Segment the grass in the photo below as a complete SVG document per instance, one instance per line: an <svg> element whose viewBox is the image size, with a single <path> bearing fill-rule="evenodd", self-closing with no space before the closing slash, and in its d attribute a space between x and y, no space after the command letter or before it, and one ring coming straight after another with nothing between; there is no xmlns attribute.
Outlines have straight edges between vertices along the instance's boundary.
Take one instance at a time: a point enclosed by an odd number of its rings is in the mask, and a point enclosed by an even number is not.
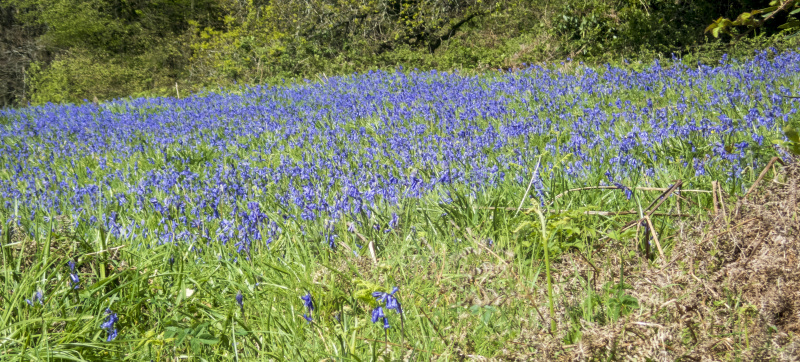
<svg viewBox="0 0 800 362"><path fill-rule="evenodd" d="M726 202L754 182L766 161L780 152L769 144L796 110L793 101L770 95L794 89L798 78L793 53L764 55L749 63L731 62L692 76L690 66L658 67L634 74L631 70L577 67L571 71L541 70L467 78L426 74L354 76L321 83L180 100L160 99L121 100L96 106L55 105L4 112L0 210L3 267L0 315L0 354L3 360L411 360L620 358L635 345L625 338L649 339L646 329L680 320L679 336L641 353L652 360L681 358L698 349L714 329L702 330L671 312L676 294L667 282L641 286L656 268L668 268L687 244L703 237L673 214L693 215L698 223L712 210L711 181L720 181ZM709 356L726 360L755 349L753 306L734 291L707 302L719 310L738 310L719 323L719 336L730 348L707 347ZM333 214L309 208L336 202L348 179L356 181L365 206L354 212ZM371 314L379 304L371 294L394 289L404 314L383 308L391 329L372 321ZM671 196L649 188L666 188L683 179L684 187L708 191ZM697 121L698 129L653 143L659 132L677 132L673 126ZM453 178L414 195L414 177L427 181L447 176ZM610 185L608 173L631 190L630 198L622 189L592 188L558 195L574 188ZM391 190L389 177L405 180L397 194L370 196L368 190ZM117 337L109 341L107 308L118 316ZM653 214L651 225L636 224L649 210L673 215ZM375 106L378 112L356 117L350 112ZM300 296L312 295L314 310L306 309ZM663 259L653 248L655 236L666 254ZM526 92L513 85L533 79ZM631 214L602 216L602 211L625 211ZM73 272L81 281L77 290L69 280ZM750 144L736 153L735 146L745 140ZM626 165L612 157L630 155ZM398 82L383 93L384 82ZM705 162L702 174L692 163ZM425 113L429 105L442 113ZM665 204L652 208L661 195ZM767 140L759 146L753 136ZM66 264L75 261L75 273Z"/></svg>

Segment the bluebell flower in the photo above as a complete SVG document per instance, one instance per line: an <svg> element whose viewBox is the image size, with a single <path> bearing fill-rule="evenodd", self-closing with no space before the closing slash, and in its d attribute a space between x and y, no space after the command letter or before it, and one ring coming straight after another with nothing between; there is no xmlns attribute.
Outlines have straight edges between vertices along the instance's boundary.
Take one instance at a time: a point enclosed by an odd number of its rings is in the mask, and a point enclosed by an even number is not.
<svg viewBox="0 0 800 362"><path fill-rule="evenodd" d="M70 279L70 286L75 290L79 289L80 285L79 286L80 281L79 277L75 271L75 265L74 261L71 260L67 263L70 270L69 281Z"/></svg>
<svg viewBox="0 0 800 362"><path fill-rule="evenodd" d="M303 304L307 309L309 314L313 312L314 308L314 305L312 297L310 293L305 294L307 295L301 296L301 299L303 300Z"/></svg>
<svg viewBox="0 0 800 362"><path fill-rule="evenodd" d="M235 297L237 303L243 311L243 296L240 290Z"/></svg>
<svg viewBox="0 0 800 362"><path fill-rule="evenodd" d="M630 200L632 196L632 190L626 186L616 182L614 182L614 186L615 186L619 189L623 190L627 199Z"/></svg>
<svg viewBox="0 0 800 362"><path fill-rule="evenodd" d="M106 320L102 323L100 327L105 330L108 334L107 341L109 342L113 340L117 337L118 330L115 326L119 319L117 314L112 311L108 308L106 308L105 312L107 315Z"/></svg>
<svg viewBox="0 0 800 362"><path fill-rule="evenodd" d="M387 309L391 310L395 310L397 313L402 314L401 304L399 302L396 298L395 295L399 289L398 287L394 287L390 293L387 293L378 291L371 294L378 302L383 302L386 306Z"/></svg>
<svg viewBox="0 0 800 362"><path fill-rule="evenodd" d="M302 315L302 316L308 323L312 323L313 321L312 317L309 316L305 314Z"/></svg>
<svg viewBox="0 0 800 362"><path fill-rule="evenodd" d="M70 274L69 276L70 280L70 284L73 289L75 290L79 289L80 285L80 280L77 274Z"/></svg>
<svg viewBox="0 0 800 362"><path fill-rule="evenodd" d="M43 294L40 290L36 290L38 291L34 292L31 299L25 299L26 303L30 306L32 306L37 302L41 305L43 305Z"/></svg>
<svg viewBox="0 0 800 362"><path fill-rule="evenodd" d="M389 328L388 319L385 314L383 308L380 306L378 306L372 311L371 316L372 323L375 323L379 321L379 320L383 320L385 329Z"/></svg>
<svg viewBox="0 0 800 362"><path fill-rule="evenodd" d="M393 310L398 314L402 314L402 308L400 303L395 296L399 288L395 286L392 291L388 293L379 291L373 292L372 295L378 303L384 303L386 309ZM372 322L375 323L382 318L385 329L391 328L382 306L378 305L372 312Z"/></svg>

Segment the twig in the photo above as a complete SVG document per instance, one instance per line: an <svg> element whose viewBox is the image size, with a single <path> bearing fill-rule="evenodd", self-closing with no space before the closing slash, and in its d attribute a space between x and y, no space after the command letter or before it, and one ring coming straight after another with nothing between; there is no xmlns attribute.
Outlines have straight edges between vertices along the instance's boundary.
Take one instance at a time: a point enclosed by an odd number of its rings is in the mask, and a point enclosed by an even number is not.
<svg viewBox="0 0 800 362"><path fill-rule="evenodd" d="M636 235L635 242L638 246L640 243L639 236L641 223L639 222L635 222L636 228ZM649 247L649 243L645 243L645 253L648 259L649 259L650 255Z"/></svg>
<svg viewBox="0 0 800 362"><path fill-rule="evenodd" d="M594 211L585 211L584 214L587 215L611 216L630 215L638 215L638 212L627 211L623 212ZM680 217L686 217L695 216L690 214L660 213L653 213L649 216L657 216Z"/></svg>
<svg viewBox="0 0 800 362"><path fill-rule="evenodd" d="M785 167L785 163L778 157L773 157L762 171L756 180L750 188L745 194L742 198L745 198L755 190L758 185L762 180L768 172L770 168L774 165L775 162L778 162Z"/></svg>
<svg viewBox="0 0 800 362"><path fill-rule="evenodd" d="M577 252L576 254L577 254L587 263L594 269L595 273L594 277L592 279L592 286L593 290L596 290L596 283L597 275L600 274L599 269L584 256L581 252Z"/></svg>
<svg viewBox="0 0 800 362"><path fill-rule="evenodd" d="M677 189L682 185L682 180L677 180L672 186L665 191L655 200L650 204L646 210L645 216L648 216L658 209L663 202Z"/></svg>
<svg viewBox="0 0 800 362"><path fill-rule="evenodd" d="M646 220L652 234L657 247L660 255L662 258L666 260L656 232L654 227L649 216L645 216L644 219Z"/></svg>
<svg viewBox="0 0 800 362"><path fill-rule="evenodd" d="M436 333L445 345L445 346L450 347L449 343L447 341L440 332L438 328L435 324L434 322L425 312L423 308L419 308L419 311L422 312L425 317L431 325Z"/></svg>
<svg viewBox="0 0 800 362"><path fill-rule="evenodd" d="M738 224L734 226L728 228L716 234L706 238L697 245L701 245L710 240L725 233L727 233L747 223L758 220L756 219L758 218L752 218L745 220Z"/></svg>
<svg viewBox="0 0 800 362"><path fill-rule="evenodd" d="M540 319L540 323L545 324L545 319L541 313L535 300L530 294L526 293L526 296L533 305L534 310L536 311ZM552 331L551 331L547 328L547 332L552 335L553 335Z"/></svg>
<svg viewBox="0 0 800 362"><path fill-rule="evenodd" d="M622 232L623 231L630 229L633 225L637 225L644 221L644 218L652 215L671 194L682 184L682 180L677 180L674 185L669 188L664 192L645 209L644 217L628 223L622 228Z"/></svg>

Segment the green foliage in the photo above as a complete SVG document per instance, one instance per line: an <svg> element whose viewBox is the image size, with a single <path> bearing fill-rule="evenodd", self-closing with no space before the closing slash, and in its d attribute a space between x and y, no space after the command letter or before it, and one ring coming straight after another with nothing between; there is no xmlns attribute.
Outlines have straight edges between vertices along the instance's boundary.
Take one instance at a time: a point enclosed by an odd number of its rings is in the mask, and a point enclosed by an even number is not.
<svg viewBox="0 0 800 362"><path fill-rule="evenodd" d="M323 79L328 76L399 66L424 70L471 70L504 69L570 57L593 63L617 62L681 54L711 59L733 48L704 40L702 32L710 18L725 16L750 6L750 0L735 0L723 4L713 1L637 0L570 0L553 4L536 0L352 0L342 1L324 0L300 1L172 0L136 1L102 0L0 0L0 7L12 7L20 24L45 29L37 41L50 57L26 57L28 63L13 66L14 78L27 86L14 86L12 98L21 103L65 102L135 96L184 94L245 83L279 83L289 79ZM722 22L715 35L731 27Z"/></svg>
<svg viewBox="0 0 800 362"><path fill-rule="evenodd" d="M730 35L734 35L738 34L738 29L743 28L747 29L747 31L763 27L772 19L780 23L776 28L787 31L795 31L800 29L800 1L794 0L774 0L770 2L768 7L741 13L735 20L731 20L722 16L706 27L705 32L710 33L717 39L724 34Z"/></svg>
<svg viewBox="0 0 800 362"><path fill-rule="evenodd" d="M777 144L782 146L790 152L797 156L800 156L800 136L798 124L787 124L784 129L784 134L787 140L774 140L773 143Z"/></svg>
<svg viewBox="0 0 800 362"><path fill-rule="evenodd" d="M57 102L78 102L95 98L122 98L145 88L152 83L154 74L148 71L146 65L136 59L129 62L123 62L119 59L106 59L83 52L79 52L66 57L59 57L48 66L44 67L34 63L29 70L29 84L33 94L31 99L32 103Z"/></svg>

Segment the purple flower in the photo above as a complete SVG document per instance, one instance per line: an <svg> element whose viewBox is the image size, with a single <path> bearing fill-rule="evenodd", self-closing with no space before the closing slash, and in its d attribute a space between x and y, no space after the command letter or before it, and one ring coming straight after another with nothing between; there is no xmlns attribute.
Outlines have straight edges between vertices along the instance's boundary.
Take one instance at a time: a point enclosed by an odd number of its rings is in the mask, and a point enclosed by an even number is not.
<svg viewBox="0 0 800 362"><path fill-rule="evenodd" d="M79 289L80 285L80 280L77 274L70 274L69 279L70 277L70 283L72 288L75 290Z"/></svg>
<svg viewBox="0 0 800 362"><path fill-rule="evenodd" d="M117 336L118 331L115 325L119 319L117 314L112 311L108 308L104 311L107 315L106 320L102 323L100 327L108 332L107 342L114 340Z"/></svg>
<svg viewBox="0 0 800 362"><path fill-rule="evenodd" d="M378 302L383 302L386 306L387 309L391 310L395 310L397 313L402 314L401 306L398 300L396 299L395 294L399 289L398 287L394 287L392 291L388 293L377 291L379 292L373 292L372 295Z"/></svg>
<svg viewBox="0 0 800 362"><path fill-rule="evenodd" d="M388 319L385 314L382 307L380 306L379 306L372 310L371 319L373 323L375 323L380 320L382 320L384 324L384 329L386 329L390 328L390 326L388 322Z"/></svg>
<svg viewBox="0 0 800 362"><path fill-rule="evenodd" d="M39 290L38 290L32 295L32 299L25 299L26 302L29 306L33 306L37 301L40 305L43 305L43 293Z"/></svg>
<svg viewBox="0 0 800 362"><path fill-rule="evenodd" d="M237 303L243 311L243 296L240 290L235 297Z"/></svg>
<svg viewBox="0 0 800 362"><path fill-rule="evenodd" d="M626 186L616 182L613 184L619 189L623 190L627 199L630 200L632 196L632 190Z"/></svg>
<svg viewBox="0 0 800 362"><path fill-rule="evenodd" d="M402 309L400 304L395 295L399 289L398 287L394 287L392 291L389 293L377 291L372 293L377 302L384 302L386 309L393 310L398 314L402 314ZM389 322L384 312L383 307L379 305L372 311L372 322L376 323L379 319L383 319L384 327L386 329L390 328Z"/></svg>
<svg viewBox="0 0 800 362"><path fill-rule="evenodd" d="M70 272L69 278L70 282L70 286L75 290L79 289L80 285L79 286L80 281L79 277L75 271L75 265L74 261L71 260L67 263L71 273Z"/></svg>
<svg viewBox="0 0 800 362"><path fill-rule="evenodd" d="M301 296L302 301L303 299L303 304L307 309L309 314L311 314L312 313L314 309L314 305L312 297L310 293L305 294L307 295Z"/></svg>

